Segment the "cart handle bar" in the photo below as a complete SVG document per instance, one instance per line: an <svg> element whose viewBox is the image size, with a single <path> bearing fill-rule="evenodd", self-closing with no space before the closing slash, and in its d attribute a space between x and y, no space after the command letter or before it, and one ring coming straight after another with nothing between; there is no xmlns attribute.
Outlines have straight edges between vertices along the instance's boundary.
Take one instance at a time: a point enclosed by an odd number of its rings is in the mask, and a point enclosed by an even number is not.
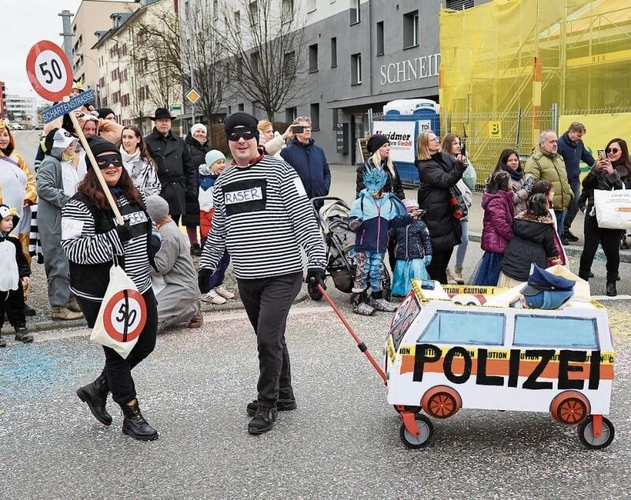
<svg viewBox="0 0 631 500"><path fill-rule="evenodd" d="M385 386L387 383L387 377L383 370L370 353L367 347L354 331L354 330L348 322L343 316L339 308L335 305L323 286L318 283L317 288L322 295L334 311L344 325L355 341L360 351L364 353L383 381Z"/></svg>

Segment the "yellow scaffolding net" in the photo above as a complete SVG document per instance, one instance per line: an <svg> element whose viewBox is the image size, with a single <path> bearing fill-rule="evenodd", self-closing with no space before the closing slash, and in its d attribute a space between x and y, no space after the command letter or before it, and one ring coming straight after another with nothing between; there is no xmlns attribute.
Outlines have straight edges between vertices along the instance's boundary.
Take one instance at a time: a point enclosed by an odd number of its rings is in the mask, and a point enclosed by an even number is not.
<svg viewBox="0 0 631 500"><path fill-rule="evenodd" d="M468 149L479 172L478 177L480 183L494 167L502 150L511 147L527 157L541 130L558 130L563 133L570 121L578 118L589 128L584 142L598 149L615 135L604 136L603 128L616 130L619 137L631 137L631 77L631 0L494 0L476 7L460 11L442 10L440 14L440 34L441 62L439 76L442 132L466 133Z"/></svg>

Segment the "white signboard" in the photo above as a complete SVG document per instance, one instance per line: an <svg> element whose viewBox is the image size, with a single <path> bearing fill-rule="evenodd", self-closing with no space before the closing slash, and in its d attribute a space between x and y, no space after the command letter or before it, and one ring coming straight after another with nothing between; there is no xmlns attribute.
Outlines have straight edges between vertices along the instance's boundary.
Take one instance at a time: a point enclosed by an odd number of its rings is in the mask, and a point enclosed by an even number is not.
<svg viewBox="0 0 631 500"><path fill-rule="evenodd" d="M402 162L413 163L416 157L416 151L415 122L375 121L373 125L373 133L384 135L389 138L391 148L390 153L391 157L394 162Z"/></svg>

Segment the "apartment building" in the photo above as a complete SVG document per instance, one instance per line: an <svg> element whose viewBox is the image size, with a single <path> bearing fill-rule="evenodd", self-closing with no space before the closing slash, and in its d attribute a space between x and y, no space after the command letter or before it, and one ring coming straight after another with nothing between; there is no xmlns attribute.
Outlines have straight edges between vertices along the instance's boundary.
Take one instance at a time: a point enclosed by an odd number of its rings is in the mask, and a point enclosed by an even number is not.
<svg viewBox="0 0 631 500"><path fill-rule="evenodd" d="M11 121L18 123L21 125L36 126L38 124L37 101L35 96L30 97L8 94L6 96L6 115L12 117Z"/></svg>

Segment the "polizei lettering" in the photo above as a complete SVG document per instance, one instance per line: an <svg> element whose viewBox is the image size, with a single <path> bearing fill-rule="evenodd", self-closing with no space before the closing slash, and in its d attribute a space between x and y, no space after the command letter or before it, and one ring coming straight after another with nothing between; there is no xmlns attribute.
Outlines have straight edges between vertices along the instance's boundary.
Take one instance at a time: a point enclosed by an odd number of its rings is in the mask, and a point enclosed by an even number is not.
<svg viewBox="0 0 631 500"><path fill-rule="evenodd" d="M532 390L554 389L554 382L549 379L556 377L557 389L562 390L568 389L583 390L587 379L589 390L595 390L599 388L601 355L600 351L584 351L560 350L559 355L555 357L555 350L543 349L534 349L522 351L518 349L512 349L508 355L501 357L502 363L508 361L508 366L502 375L489 369L489 361L497 362L499 356L494 355L483 348L477 349L477 357L461 346L452 347L443 355L440 347L430 344L419 344L415 348L413 378L414 382L421 382L425 372L442 372L449 381L455 384L463 384L469 381L474 372L476 385L518 387L520 376L524 380L520 388ZM550 376L550 363L557 363L558 369L554 367L554 377ZM458 364L461 368L456 372L453 365L456 359L460 360ZM577 374L572 378L570 373Z"/></svg>

